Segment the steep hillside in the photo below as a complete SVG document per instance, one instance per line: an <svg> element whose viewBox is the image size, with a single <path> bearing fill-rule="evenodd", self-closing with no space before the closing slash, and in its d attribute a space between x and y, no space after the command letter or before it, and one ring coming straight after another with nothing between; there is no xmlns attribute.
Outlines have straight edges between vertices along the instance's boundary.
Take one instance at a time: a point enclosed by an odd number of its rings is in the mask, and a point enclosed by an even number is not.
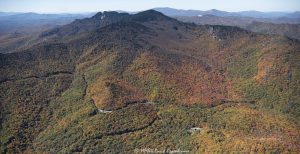
<svg viewBox="0 0 300 154"><path fill-rule="evenodd" d="M54 153L123 153L142 152L147 148L170 152L179 149L193 153L262 152L296 153L300 151L299 141L300 97L299 41L280 36L256 34L236 27L224 26L200 26L180 22L152 10L132 15L113 12L100 13L89 19L78 20L68 25L45 32L39 37L48 39L22 52L0 55L0 85L1 125L0 134L1 152Z"/></svg>
<svg viewBox="0 0 300 154"><path fill-rule="evenodd" d="M41 37L53 37L55 36L59 38L64 37L73 37L73 36L81 34L81 33L94 31L94 30L105 26L110 24L124 20L129 17L129 14L125 13L109 12L102 12L104 13L99 12L94 16L90 18L86 18L81 20L76 20L70 24L47 31L41 34Z"/></svg>

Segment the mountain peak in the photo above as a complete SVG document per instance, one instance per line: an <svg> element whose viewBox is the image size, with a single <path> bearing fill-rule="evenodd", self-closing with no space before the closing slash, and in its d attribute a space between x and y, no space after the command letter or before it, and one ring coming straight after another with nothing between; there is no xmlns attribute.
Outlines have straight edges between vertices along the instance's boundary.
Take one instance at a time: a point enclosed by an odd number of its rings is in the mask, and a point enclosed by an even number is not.
<svg viewBox="0 0 300 154"><path fill-rule="evenodd" d="M97 19L112 18L120 17L129 16L129 14L127 13L121 13L114 11L105 11L103 12L99 12L95 15L94 16L93 18Z"/></svg>
<svg viewBox="0 0 300 154"><path fill-rule="evenodd" d="M172 19L171 18L166 16L160 12L159 12L155 10L151 9L152 10L149 10L137 13L138 14L133 15L133 20L138 21L143 21L141 22L155 20Z"/></svg>

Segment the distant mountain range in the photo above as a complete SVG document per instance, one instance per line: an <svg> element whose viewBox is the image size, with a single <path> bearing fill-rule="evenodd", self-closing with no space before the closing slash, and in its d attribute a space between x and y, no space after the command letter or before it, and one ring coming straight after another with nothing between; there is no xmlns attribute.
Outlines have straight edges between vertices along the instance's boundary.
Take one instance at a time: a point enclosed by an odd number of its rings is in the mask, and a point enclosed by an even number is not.
<svg viewBox="0 0 300 154"><path fill-rule="evenodd" d="M164 7L162 8L155 8L153 9L163 13L164 14L170 16L195 16L212 15L225 17L232 16L248 17L257 18L284 18L282 17L289 18L300 18L300 13L299 11L295 12L267 12L251 11L231 12L222 11L214 9L206 11L194 10L186 10Z"/></svg>
<svg viewBox="0 0 300 154"><path fill-rule="evenodd" d="M89 17L95 14L94 13L78 14L48 14L26 13L12 13L0 12L0 53L4 53L14 51L18 49L26 46L31 45L31 40L35 38L40 32L54 28L58 26L65 25L77 19L81 19Z"/></svg>
<svg viewBox="0 0 300 154"><path fill-rule="evenodd" d="M192 10L184 10L169 8L156 8L154 9L164 14L175 18L181 21L193 23L201 25L218 25L235 26L255 32L266 34L275 34L284 35L293 38L300 39L300 12L266 12L252 11L230 12L222 11L214 9L206 11Z"/></svg>
<svg viewBox="0 0 300 154"><path fill-rule="evenodd" d="M201 16L175 16L174 18L184 22L188 22L197 24L202 25L218 25L235 26L255 32L263 33L264 34L275 34L284 35L293 38L300 39L300 25L298 21L298 18L261 18L243 17L239 17L227 16L229 17L222 16L208 15L205 15Z"/></svg>
<svg viewBox="0 0 300 154"><path fill-rule="evenodd" d="M5 12L0 12L0 53L12 52L23 49L34 44L35 40L39 38L39 35L51 35L51 33L65 37L69 35L62 34L65 32L78 33L91 30L91 27L96 25L91 25L92 22L86 23L86 20L81 21L75 19L83 19L92 16L97 13L61 14L49 14L27 13ZM184 10L169 8L155 8L153 9L181 21L194 23L202 25L208 24L209 25L218 25L237 26L251 31L270 34L276 34L285 35L290 37L299 39L300 37L298 25L290 25L292 24L300 24L300 12L263 12L253 11L231 12L222 11L214 9L206 11L194 10ZM68 26L60 27L60 26L68 24L74 21L80 28L76 29ZM126 11L119 10L114 13L127 13ZM112 23L105 20L102 21L104 25ZM73 29L74 32L62 30L64 29ZM106 12L102 16L114 14ZM101 18L99 12L93 19L97 17ZM136 14L139 12L128 12L130 14ZM116 17L115 20L119 22L119 17ZM112 15L111 19L115 18ZM96 24L97 22L92 23Z"/></svg>
<svg viewBox="0 0 300 154"><path fill-rule="evenodd" d="M12 32L18 32L23 33L29 31L31 32L41 28L42 27L47 27L52 26L63 25L71 22L75 20L76 19L80 19L89 17L95 14L91 13L83 14L48 14L28 13L10 13L0 12L0 35L6 34Z"/></svg>
<svg viewBox="0 0 300 154"><path fill-rule="evenodd" d="M41 14L29 12L30 13L6 12L0 12L0 36L9 33L14 32L25 33L23 32L41 31L38 29L44 29L50 26L64 25L69 23L77 19L81 19L85 18L90 17L96 13L85 13L69 14L65 13L61 14ZM266 22L281 23L289 23L293 24L296 23L300 23L300 12L268 12L250 11L234 12L230 12L222 11L214 9L206 11L194 10L184 10L165 7L166 8L154 8L154 10L158 11L168 16L175 17L196 17L208 15L211 15L219 17L227 17L234 18L239 20L256 21ZM126 13L120 10L116 12L122 13L120 12ZM131 14L138 13L136 12L131 12Z"/></svg>

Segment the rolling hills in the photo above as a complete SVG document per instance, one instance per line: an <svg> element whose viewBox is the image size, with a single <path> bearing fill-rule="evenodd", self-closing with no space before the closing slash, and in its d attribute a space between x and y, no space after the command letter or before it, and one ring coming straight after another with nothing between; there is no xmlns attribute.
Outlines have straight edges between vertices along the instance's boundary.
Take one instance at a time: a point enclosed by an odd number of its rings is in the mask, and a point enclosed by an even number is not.
<svg viewBox="0 0 300 154"><path fill-rule="evenodd" d="M181 149L192 153L261 152L298 153L300 149L299 141L300 97L300 44L299 40L277 35L258 34L237 27L225 26L200 25L184 23L153 10L149 10L132 15L124 13L110 12L98 13L93 17L74 21L67 25L45 31L35 40L32 46L21 52L5 54L0 54L0 104L1 108L0 151L6 153L129 153L148 148L166 151Z"/></svg>

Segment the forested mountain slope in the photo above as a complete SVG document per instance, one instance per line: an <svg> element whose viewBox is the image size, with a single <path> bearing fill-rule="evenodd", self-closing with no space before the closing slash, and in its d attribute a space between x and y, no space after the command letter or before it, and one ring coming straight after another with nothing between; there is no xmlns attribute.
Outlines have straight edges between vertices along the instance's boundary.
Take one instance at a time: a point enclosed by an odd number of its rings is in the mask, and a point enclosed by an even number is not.
<svg viewBox="0 0 300 154"><path fill-rule="evenodd" d="M0 55L0 83L1 125L0 134L1 152L56 153L131 153L139 149L148 148L163 150L186 150L194 153L229 152L299 152L300 86L300 41L280 36L258 34L235 27L225 26L199 26L178 21L152 10L132 15L113 12L99 13L91 18L76 21L68 25L45 32L40 38L45 40L22 52ZM108 14L113 14L115 17L109 18Z"/></svg>

